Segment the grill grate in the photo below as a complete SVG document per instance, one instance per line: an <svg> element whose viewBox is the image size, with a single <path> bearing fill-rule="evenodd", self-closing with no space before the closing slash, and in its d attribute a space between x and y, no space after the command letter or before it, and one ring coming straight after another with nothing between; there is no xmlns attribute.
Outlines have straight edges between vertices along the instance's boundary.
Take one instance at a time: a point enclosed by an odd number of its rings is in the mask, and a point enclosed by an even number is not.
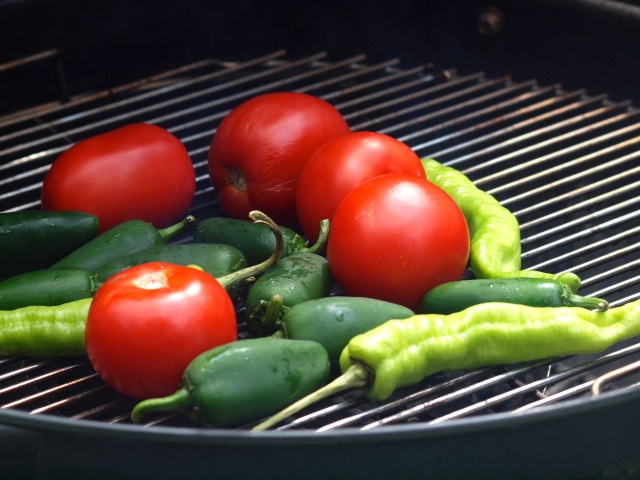
<svg viewBox="0 0 640 480"><path fill-rule="evenodd" d="M131 84L0 117L0 212L39 208L40 185L52 160L74 142L130 122L158 123L179 137L187 146L197 171L197 193L191 212L200 218L220 213L207 175L206 156L215 128L231 108L254 95L277 90L298 90L330 100L344 115L354 130L374 130L389 134L410 145L421 156L429 156L461 170L515 213L522 225L523 267L557 272L571 269L583 278L583 294L607 297L613 307L638 298L640 231L638 224L640 197L633 194L640 183L640 123L637 108L627 102L612 103L605 95L589 95L583 90L567 92L559 86L539 86L535 81L515 82L510 77L486 78L482 72L466 75L431 65L404 68L397 59L372 64L362 55L331 62L324 53L289 60L283 50L242 63L204 60ZM328 399L279 428L329 430L347 427L369 429L402 422L438 423L454 418L498 412L522 411L589 395L596 378L638 360L640 344L631 341L598 355L564 358L537 363L434 376L416 386L397 392L385 403L371 403L360 392L351 392ZM106 388L85 358L49 359L0 358L0 408L114 423L127 423L133 402ZM156 416L148 425L190 426L184 415ZM638 380L633 373L605 384L605 388L633 388ZM241 336L247 336L241 323Z"/></svg>

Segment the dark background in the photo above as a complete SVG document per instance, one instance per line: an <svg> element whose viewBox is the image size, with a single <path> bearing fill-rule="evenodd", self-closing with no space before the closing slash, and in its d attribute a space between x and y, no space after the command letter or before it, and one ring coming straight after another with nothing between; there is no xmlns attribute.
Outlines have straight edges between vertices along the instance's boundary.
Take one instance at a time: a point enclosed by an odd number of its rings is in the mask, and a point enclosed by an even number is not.
<svg viewBox="0 0 640 480"><path fill-rule="evenodd" d="M0 0L0 114L65 96L112 87L201 59L243 60L284 48L292 57L326 50L335 59L363 52L371 59L382 60L399 57L406 66L430 62L462 73L481 70L490 75L510 74L516 79L537 79L543 84L561 83L567 89L586 87L591 94L608 93L616 99L632 98L637 104L640 93L638 53L640 49L640 8L638 1L586 0L511 0L487 2L475 0L343 0L339 1L235 0L134 0ZM50 49L59 52L48 59L15 68L1 68L8 63ZM479 33L478 21L486 11L498 13L502 18L491 32Z"/></svg>

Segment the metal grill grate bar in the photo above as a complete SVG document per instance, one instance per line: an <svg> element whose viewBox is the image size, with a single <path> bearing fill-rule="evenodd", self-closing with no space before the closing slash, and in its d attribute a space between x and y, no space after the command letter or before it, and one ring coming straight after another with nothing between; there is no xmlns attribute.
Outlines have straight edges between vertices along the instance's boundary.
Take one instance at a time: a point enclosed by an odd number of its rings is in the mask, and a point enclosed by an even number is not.
<svg viewBox="0 0 640 480"><path fill-rule="evenodd" d="M628 102L611 103L605 95L589 96L582 90L566 92L559 86L539 86L536 81L514 82L508 77L488 78L481 72L465 75L427 65L403 69L397 59L368 65L363 55L330 62L324 52L289 61L282 50L242 63L204 60L106 91L75 97L68 104L51 105L0 117L0 212L39 207L40 184L53 159L77 140L132 122L143 121L160 124L182 138L195 164L198 186L192 213L201 216L214 215L217 203L207 176L208 145L220 121L235 105L252 96L276 90L300 90L329 100L343 113L354 130L378 130L408 143L421 156L429 156L459 169L512 210L521 222L524 267L553 271L572 270L582 275L584 293L608 297L613 306L638 298L640 235L636 189L640 186L638 110ZM640 353L640 344L621 347L603 356L570 358L519 366L486 368L478 371L436 375L421 384L396 393L387 402L373 403L358 391L328 399L279 429L333 430L348 427L370 429L401 422L439 423L451 418L495 412L516 412L587 395L597 375L621 362L633 361ZM43 415L48 414L126 424L133 402L107 389L84 359L43 361L9 358L0 360L0 408L16 408ZM182 415L156 416L148 425L192 426ZM634 388L633 375L626 384L613 384L615 388Z"/></svg>

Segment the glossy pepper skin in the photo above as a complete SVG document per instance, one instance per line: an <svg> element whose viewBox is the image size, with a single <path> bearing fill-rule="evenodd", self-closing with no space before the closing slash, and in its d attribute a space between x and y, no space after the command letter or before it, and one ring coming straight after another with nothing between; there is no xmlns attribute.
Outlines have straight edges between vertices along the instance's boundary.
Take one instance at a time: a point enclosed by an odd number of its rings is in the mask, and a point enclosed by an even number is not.
<svg viewBox="0 0 640 480"><path fill-rule="evenodd" d="M24 211L0 213L0 280L25 272L49 267L54 263L92 239L97 235L99 226L97 217L88 213L71 211L48 212L38 211Z"/></svg>
<svg viewBox="0 0 640 480"><path fill-rule="evenodd" d="M543 307L575 306L603 311L609 308L608 301L598 298L581 296L572 292L568 286L557 280L538 278L515 277L515 278L484 279L464 280L444 283L434 288L425 294L421 301L421 312L446 314L455 313L476 304L491 302L501 302Z"/></svg>
<svg viewBox="0 0 640 480"><path fill-rule="evenodd" d="M273 253L275 246L275 240L273 234L266 225L254 223L250 221L225 217L212 217L201 220L197 223L194 230L194 243L216 243L232 245L240 250L245 256L250 265L263 261ZM307 251L309 247L306 239L291 229L283 226L278 226L284 237L284 245L282 257L299 252Z"/></svg>
<svg viewBox="0 0 640 480"><path fill-rule="evenodd" d="M521 242L519 222L515 216L494 197L478 188L471 180L458 170L441 164L434 159L424 158L422 162L429 180L449 194L460 208L467 221L471 237L471 245L469 262L471 270L477 278L507 278L520 277L554 279L566 284L575 293L580 288L581 280L577 275L571 272L556 274L531 270L521 270Z"/></svg>
<svg viewBox="0 0 640 480"><path fill-rule="evenodd" d="M378 400L385 399L398 388L414 384L436 372L475 369L486 366L517 363L566 355L586 354L600 352L620 341L640 335L640 300L601 312L575 307L533 307L503 303L490 303L480 304L451 315L425 314L402 320L393 320L352 340L341 354L341 367L344 373L353 363L363 362L375 373L366 391L370 398Z"/></svg>
<svg viewBox="0 0 640 480"><path fill-rule="evenodd" d="M149 223L139 220L132 220L126 221L104 232L53 264L54 267L68 266L85 268L93 272L106 263L125 255L141 251L155 246L164 244L170 239L183 231L189 225L195 221L194 216L187 216L183 221L163 229L157 229Z"/></svg>
<svg viewBox="0 0 640 480"><path fill-rule="evenodd" d="M0 356L22 356L37 357L60 356L76 356L85 354L85 327L91 299L82 299L55 306L32 306L11 310L0 311Z"/></svg>
<svg viewBox="0 0 640 480"><path fill-rule="evenodd" d="M246 298L246 311L248 326L255 334L263 335L272 332L264 330L262 319L264 312L273 296L278 295L282 296L284 306L289 307L310 300L325 297L331 293L332 283L329 267L326 258L320 255L312 253L298 253L279 260L275 265L260 276L250 288Z"/></svg>
<svg viewBox="0 0 640 480"><path fill-rule="evenodd" d="M159 245L115 259L99 267L95 273L98 281L103 282L115 274L127 268L147 262L166 262L185 266L196 265L214 277L220 277L247 267L247 261L244 255L236 248L230 245L210 243L200 244L175 244Z"/></svg>
<svg viewBox="0 0 640 480"><path fill-rule="evenodd" d="M403 306L381 300L364 297L331 296L302 302L286 310L278 322L279 329L285 338L316 341L326 347L331 363L337 365L341 352L351 339L357 335L370 330L391 319L401 319L416 315L413 311Z"/></svg>
<svg viewBox="0 0 640 480"><path fill-rule="evenodd" d="M256 420L272 413L322 386L329 376L330 368L326 350L318 343L309 341L266 338L240 340L212 349L196 357L185 370L181 389L168 397L145 400L137 404L132 411L132 419L137 423L149 412L181 410L186 411L197 423L217 427L234 427Z"/></svg>
<svg viewBox="0 0 640 480"><path fill-rule="evenodd" d="M97 290L100 284L97 280L95 275L86 269L78 267L52 267L28 272L13 276L0 282L0 310L9 310L31 306L53 306L85 298L91 298Z"/></svg>
<svg viewBox="0 0 640 480"><path fill-rule="evenodd" d="M513 364L565 355L587 354L601 352L617 343L640 335L640 299L625 305L602 311L594 311L578 307L535 307L504 303L482 303L451 315L423 314L400 320L392 320L352 339L341 353L340 364L343 374L322 388L293 404L256 426L254 430L263 430L319 400L350 388L360 388L373 400L384 400L400 388L415 384L438 372L469 370L496 365Z"/></svg>

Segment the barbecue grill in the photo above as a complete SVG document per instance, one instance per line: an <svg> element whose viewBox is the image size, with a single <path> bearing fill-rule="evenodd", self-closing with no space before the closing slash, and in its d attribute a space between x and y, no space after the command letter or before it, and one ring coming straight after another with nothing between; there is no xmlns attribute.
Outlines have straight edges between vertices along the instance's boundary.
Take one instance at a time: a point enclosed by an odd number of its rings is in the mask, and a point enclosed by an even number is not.
<svg viewBox="0 0 640 480"><path fill-rule="evenodd" d="M409 144L421 157L428 156L461 170L510 209L521 222L524 268L576 272L583 280L582 294L608 298L612 307L639 299L640 207L640 134L638 66L633 54L640 45L640 8L630 2L447 2L350 2L317 4L274 2L267 7L246 0L223 6L216 2L152 3L97 2L90 8L81 2L4 1L0 74L7 81L0 113L0 212L39 208L39 190L46 171L57 155L79 140L135 121L163 125L185 143L197 171L197 193L190 212L200 219L221 213L207 174L207 151L217 125L233 107L256 94L294 89L321 97L338 107L354 130L378 130ZM8 478L355 478L634 478L640 473L640 388L640 342L636 338L598 354L435 375L380 402L371 402L357 390L329 398L266 432L249 432L251 425L227 430L196 427L183 414L151 414L144 425L133 425L128 417L134 402L107 388L85 358L0 358L0 465ZM32 28L37 14L45 15L48 23ZM544 20L545 35L530 27ZM241 322L240 337L249 336ZM190 241L187 233L175 241Z"/></svg>

